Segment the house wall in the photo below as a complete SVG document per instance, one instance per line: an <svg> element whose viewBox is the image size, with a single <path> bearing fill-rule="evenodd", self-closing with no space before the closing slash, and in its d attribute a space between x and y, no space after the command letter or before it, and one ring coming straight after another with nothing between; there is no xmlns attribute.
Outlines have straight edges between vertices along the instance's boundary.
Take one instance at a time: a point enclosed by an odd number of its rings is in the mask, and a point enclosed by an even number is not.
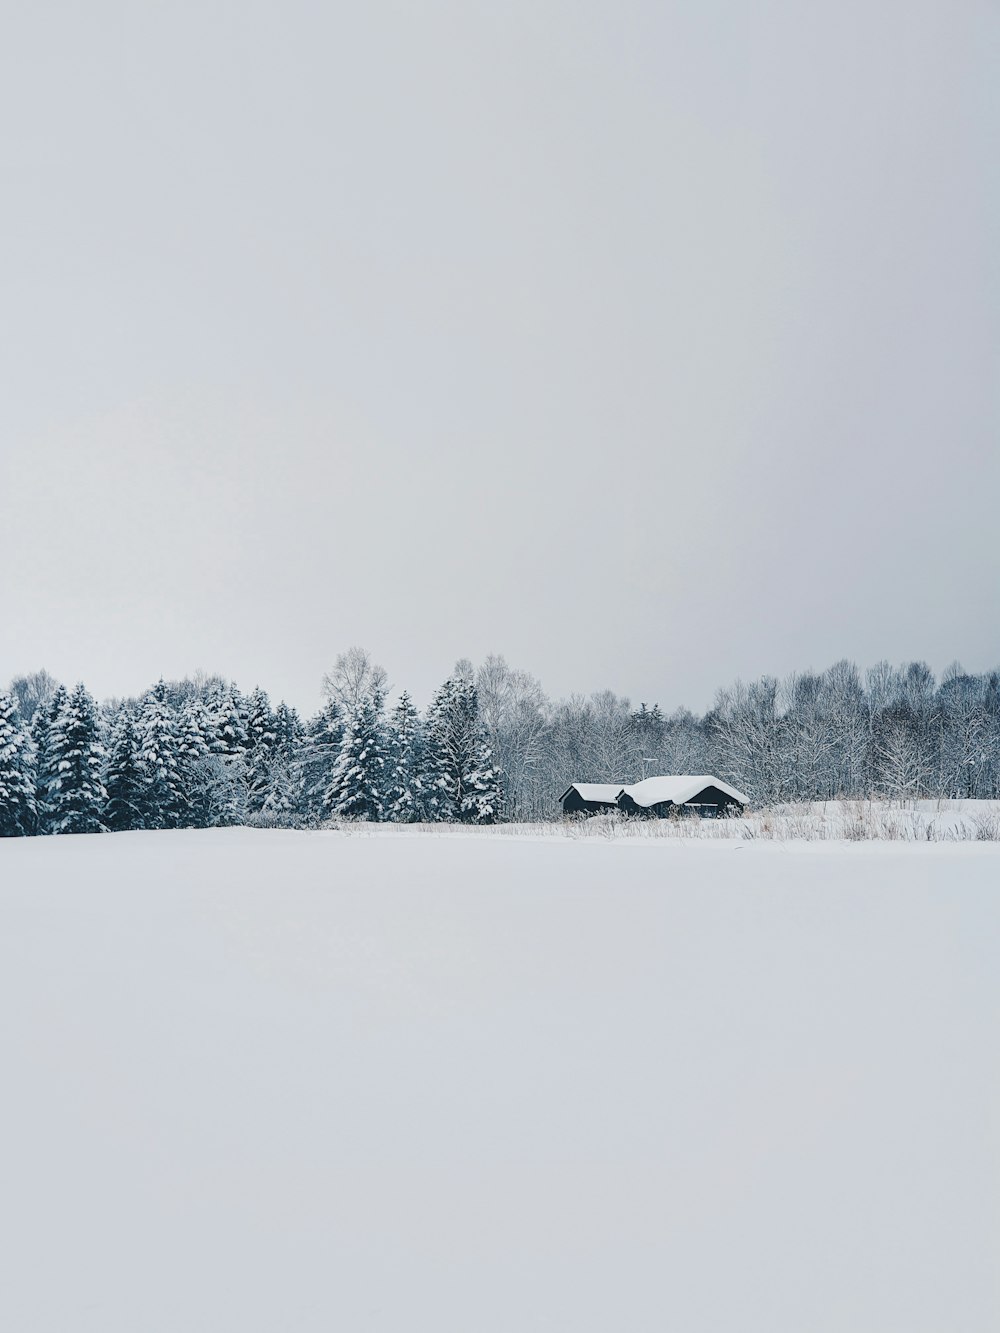
<svg viewBox="0 0 1000 1333"><path fill-rule="evenodd" d="M616 805L612 803L598 802L589 802L584 800L575 789L569 792L563 801L562 806L564 814L581 813L593 814L607 812L616 809Z"/></svg>
<svg viewBox="0 0 1000 1333"><path fill-rule="evenodd" d="M741 804L712 784L692 798L691 804L717 805L719 814L724 814L730 809L737 811L742 809Z"/></svg>
<svg viewBox="0 0 1000 1333"><path fill-rule="evenodd" d="M660 817L668 812L665 807L673 803L665 803L649 808L638 806L629 795L623 793L618 799L618 807L623 813L643 817Z"/></svg>

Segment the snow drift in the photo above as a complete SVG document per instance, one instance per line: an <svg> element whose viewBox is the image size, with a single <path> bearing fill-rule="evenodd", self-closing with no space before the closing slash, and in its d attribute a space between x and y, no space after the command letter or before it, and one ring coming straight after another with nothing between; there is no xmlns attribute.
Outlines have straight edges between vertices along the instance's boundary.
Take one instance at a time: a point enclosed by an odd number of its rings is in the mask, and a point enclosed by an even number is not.
<svg viewBox="0 0 1000 1333"><path fill-rule="evenodd" d="M1000 1066L995 1052L1000 1006L1000 849L990 844L863 845L390 837L227 830L0 841L0 1056L3 1060L0 1326L24 1333L393 1330L793 1331L991 1331L1000 1325Z"/></svg>

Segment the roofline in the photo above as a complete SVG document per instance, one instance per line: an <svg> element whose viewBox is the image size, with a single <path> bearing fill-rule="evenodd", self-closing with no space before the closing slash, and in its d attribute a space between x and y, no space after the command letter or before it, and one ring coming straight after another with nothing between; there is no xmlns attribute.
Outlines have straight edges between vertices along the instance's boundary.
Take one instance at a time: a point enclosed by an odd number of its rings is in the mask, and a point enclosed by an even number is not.
<svg viewBox="0 0 1000 1333"><path fill-rule="evenodd" d="M715 775L706 775L652 775L635 783L619 785L614 783L571 783L558 799L562 803L571 792L576 791L580 798L589 804L617 805L623 795L627 795L636 807L647 810L654 806L668 803L677 805L694 804L693 798L710 786L715 786L730 800L739 805L745 807L751 803L746 795ZM707 782L684 801L678 801L672 797L667 797L657 801L646 803L636 800L632 793L634 789L648 782L654 782L658 776L709 778ZM595 799L584 796L579 790L581 786L598 786L617 789L616 797L612 800Z"/></svg>
<svg viewBox="0 0 1000 1333"><path fill-rule="evenodd" d="M698 775L654 775L623 788L623 793L628 796L637 807L644 809L650 809L657 805L670 804L679 805L696 804L694 798L710 786L714 786L730 800L742 807L749 805L750 801L746 795L713 774L700 774ZM677 800L675 796L664 797L658 800L645 802L637 799L633 794L636 788L656 781L658 776L704 778L709 779L702 786L697 788L689 796L682 800Z"/></svg>
<svg viewBox="0 0 1000 1333"><path fill-rule="evenodd" d="M581 799L587 800L579 791L579 785L589 785L615 787L615 783L587 783L579 784L573 783L561 794L558 800L561 801L572 791L576 791L581 795ZM616 804L618 798L626 789L624 785L617 788L617 794L613 801L605 803L612 804Z"/></svg>

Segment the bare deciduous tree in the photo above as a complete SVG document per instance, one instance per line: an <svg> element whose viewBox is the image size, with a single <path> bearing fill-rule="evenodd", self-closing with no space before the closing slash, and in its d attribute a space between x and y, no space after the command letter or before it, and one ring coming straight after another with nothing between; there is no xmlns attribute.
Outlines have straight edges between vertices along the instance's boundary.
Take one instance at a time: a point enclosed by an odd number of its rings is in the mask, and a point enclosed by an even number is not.
<svg viewBox="0 0 1000 1333"><path fill-rule="evenodd" d="M502 656L490 655L480 668L477 677L480 714L488 736L495 764L501 772L503 785L503 815L510 819L528 819L540 817L546 807L548 794L539 787L539 766L547 733L549 704L540 683L527 672L511 669Z"/></svg>
<svg viewBox="0 0 1000 1333"><path fill-rule="evenodd" d="M36 712L48 706L60 684L45 669L24 675L15 677L11 682L9 692L15 703L17 721L24 725L30 724Z"/></svg>
<svg viewBox="0 0 1000 1333"><path fill-rule="evenodd" d="M345 716L350 716L362 701L376 693L384 698L388 690L388 678L384 668L373 661L367 650L359 646L355 646L338 655L331 671L323 676L323 691L327 702L337 704Z"/></svg>

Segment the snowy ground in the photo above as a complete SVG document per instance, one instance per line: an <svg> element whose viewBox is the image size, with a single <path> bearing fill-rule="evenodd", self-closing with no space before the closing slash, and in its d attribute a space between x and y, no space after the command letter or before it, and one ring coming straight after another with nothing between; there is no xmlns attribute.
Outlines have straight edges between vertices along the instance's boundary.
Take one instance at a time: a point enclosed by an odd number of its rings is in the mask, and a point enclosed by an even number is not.
<svg viewBox="0 0 1000 1333"><path fill-rule="evenodd" d="M0 841L0 1327L21 1333L311 1333L426 1330L430 1333L726 1333L995 1332L1000 1324L1000 853L997 843L856 844L646 840L379 837L227 830Z"/></svg>

